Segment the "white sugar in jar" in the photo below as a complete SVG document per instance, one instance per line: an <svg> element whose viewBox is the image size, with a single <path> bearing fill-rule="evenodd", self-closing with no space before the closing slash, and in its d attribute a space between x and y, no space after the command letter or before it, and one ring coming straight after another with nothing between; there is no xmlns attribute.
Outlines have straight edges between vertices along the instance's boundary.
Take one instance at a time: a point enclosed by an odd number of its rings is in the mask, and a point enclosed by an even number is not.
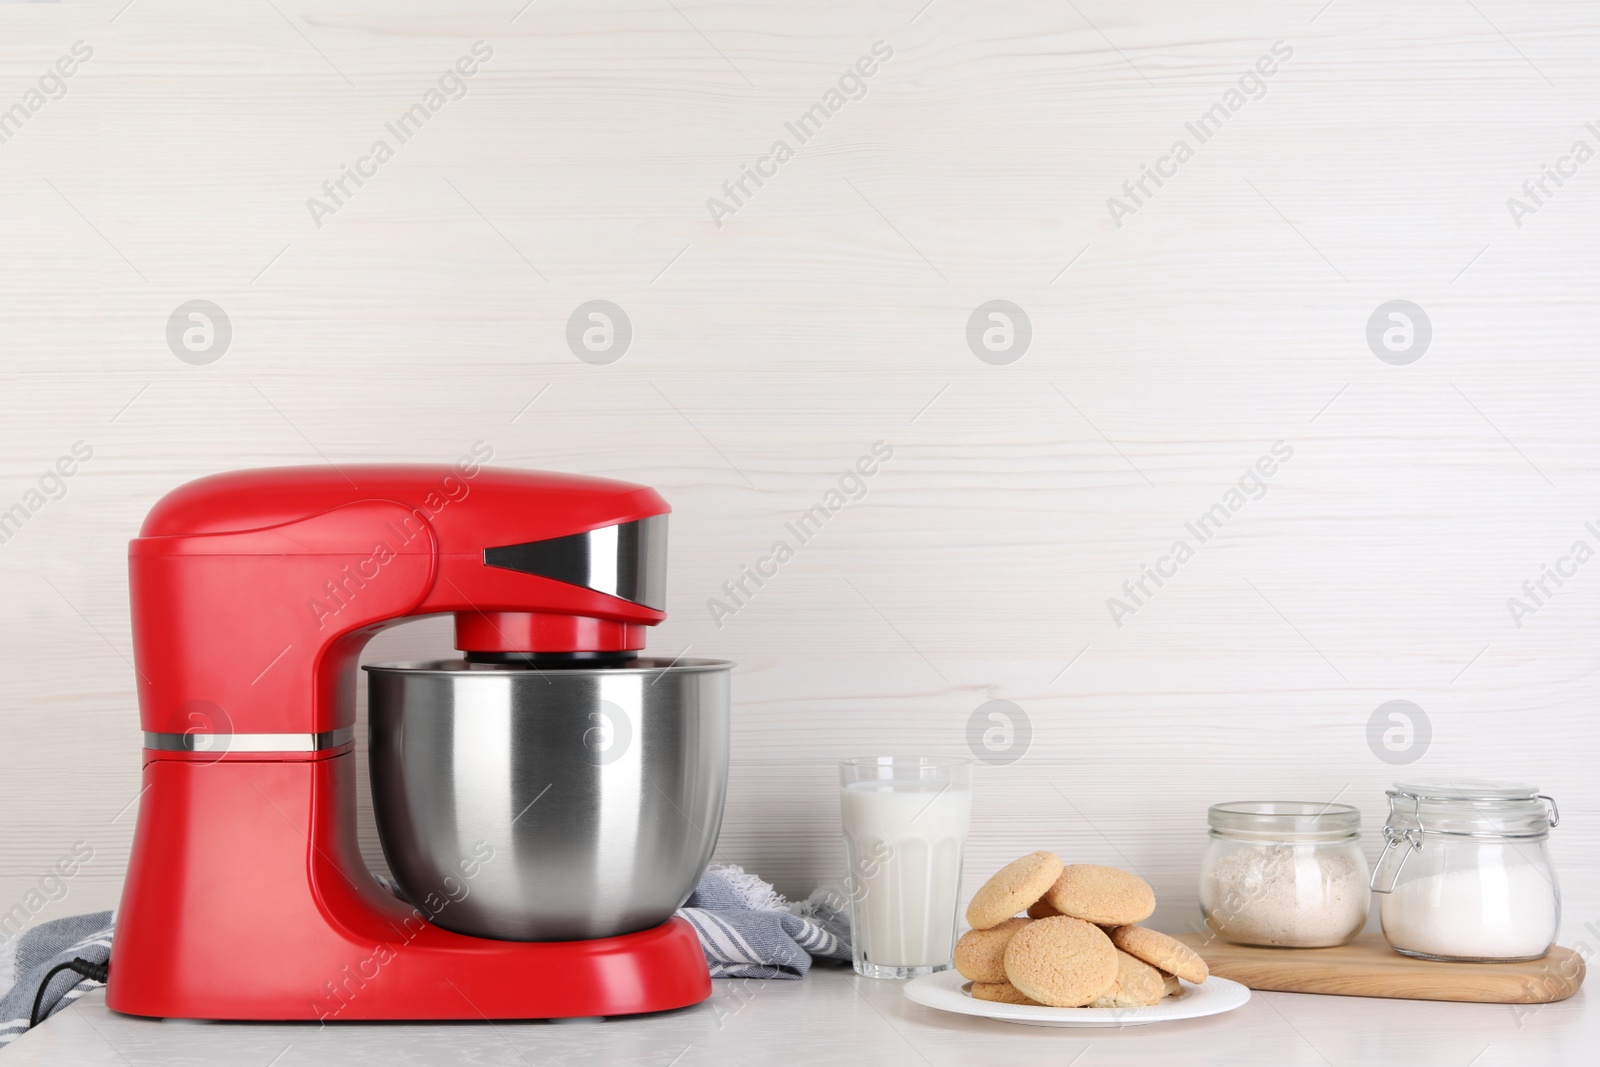
<svg viewBox="0 0 1600 1067"><path fill-rule="evenodd" d="M1401 954L1428 959L1485 962L1528 960L1544 956L1556 938L1560 916L1560 894L1547 843L1550 829L1559 821L1555 802L1532 786L1475 779L1471 780L1400 782L1389 792L1390 814L1384 829L1386 846L1372 877L1372 888L1381 895L1380 914L1384 936Z"/></svg>

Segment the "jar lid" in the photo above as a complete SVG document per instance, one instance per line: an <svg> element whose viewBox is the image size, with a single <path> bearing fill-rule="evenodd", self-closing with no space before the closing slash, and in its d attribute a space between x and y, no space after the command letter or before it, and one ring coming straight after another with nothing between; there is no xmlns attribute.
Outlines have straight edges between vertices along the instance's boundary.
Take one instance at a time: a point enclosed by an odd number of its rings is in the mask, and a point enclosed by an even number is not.
<svg viewBox="0 0 1600 1067"><path fill-rule="evenodd" d="M1345 837L1359 832L1360 812L1354 806L1324 802L1276 801L1239 801L1212 805L1208 811L1208 823L1213 830L1229 834L1258 836L1264 839L1308 835L1318 837Z"/></svg>
<svg viewBox="0 0 1600 1067"><path fill-rule="evenodd" d="M1534 799L1538 797L1538 787L1524 783L1478 778L1436 778L1395 782L1394 791L1405 795L1422 797L1426 799L1463 800L1481 799L1489 800Z"/></svg>
<svg viewBox="0 0 1600 1067"><path fill-rule="evenodd" d="M1559 822L1559 814L1553 799L1540 794L1536 786L1503 780L1472 778L1401 780L1388 793L1391 808L1385 830L1388 836L1416 833L1476 837L1540 838Z"/></svg>

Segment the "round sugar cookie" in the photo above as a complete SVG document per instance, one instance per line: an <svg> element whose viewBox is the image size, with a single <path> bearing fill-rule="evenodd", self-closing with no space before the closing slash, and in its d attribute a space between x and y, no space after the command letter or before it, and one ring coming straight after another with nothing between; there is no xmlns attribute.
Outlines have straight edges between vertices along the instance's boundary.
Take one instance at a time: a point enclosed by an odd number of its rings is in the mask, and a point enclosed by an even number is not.
<svg viewBox="0 0 1600 1067"><path fill-rule="evenodd" d="M1117 950L1117 969L1116 978L1111 988L1092 1001L1088 1006L1106 1008L1131 1008L1151 1006L1160 1002L1167 994L1166 987L1160 971L1141 960L1122 950Z"/></svg>
<svg viewBox="0 0 1600 1067"><path fill-rule="evenodd" d="M1018 917L1005 920L992 928L968 930L957 942L954 949L954 967L961 975L975 982L988 984L1006 982L1003 958L1006 947L1014 935L1032 920Z"/></svg>
<svg viewBox="0 0 1600 1067"><path fill-rule="evenodd" d="M1047 900L1042 898L1029 905L1026 911L1028 917L1034 919L1042 919L1062 914L1051 906Z"/></svg>
<svg viewBox="0 0 1600 1067"><path fill-rule="evenodd" d="M1013 936L1005 951L1004 966L1008 980L1024 995L1045 1005L1056 1007L1077 1007L1086 1005L1110 989L1117 978L1117 951L1105 934L1093 924L1067 916L1056 916L1030 922Z"/></svg>
<svg viewBox="0 0 1600 1067"><path fill-rule="evenodd" d="M1038 1003L1023 994L1007 981L989 983L976 981L971 984L970 995L975 999L1007 1004L1034 1005Z"/></svg>
<svg viewBox="0 0 1600 1067"><path fill-rule="evenodd" d="M1029 854L1005 866L981 886L967 907L966 916L969 925L977 930L990 928L1013 916L1039 899L1057 880L1063 870L1063 862L1054 852L1042 851Z"/></svg>
<svg viewBox="0 0 1600 1067"><path fill-rule="evenodd" d="M1149 884L1136 875L1116 868L1087 864L1073 864L1065 867L1044 895L1046 902L1063 914L1101 925L1118 926L1133 924L1149 917L1155 909L1155 895Z"/></svg>
<svg viewBox="0 0 1600 1067"><path fill-rule="evenodd" d="M1138 926L1120 926L1109 932L1112 941L1120 949L1159 969L1195 984L1203 983L1209 975L1209 969L1202 957L1187 945L1163 933Z"/></svg>

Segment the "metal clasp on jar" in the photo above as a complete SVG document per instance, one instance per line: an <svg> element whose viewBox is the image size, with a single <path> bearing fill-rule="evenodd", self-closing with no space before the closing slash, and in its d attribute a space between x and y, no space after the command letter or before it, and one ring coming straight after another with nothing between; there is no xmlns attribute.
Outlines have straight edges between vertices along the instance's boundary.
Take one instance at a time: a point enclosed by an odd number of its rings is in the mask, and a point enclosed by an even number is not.
<svg viewBox="0 0 1600 1067"><path fill-rule="evenodd" d="M1397 884L1406 861L1414 851L1422 851L1424 829L1420 815L1420 796L1390 790L1385 793L1390 799L1390 815L1383 828L1385 846L1377 862L1374 866L1369 881L1369 889L1373 892L1384 894L1392 893ZM1395 801L1407 796L1412 802L1412 816L1416 823L1415 827L1401 831L1394 825ZM1403 841L1408 846L1399 858L1385 888L1379 888L1379 878L1394 849L1400 846Z"/></svg>
<svg viewBox="0 0 1600 1067"><path fill-rule="evenodd" d="M1424 825L1420 812L1421 795L1397 790L1387 790L1386 794L1390 799L1390 814L1383 828L1385 847L1373 869L1369 884L1369 890L1382 894L1392 893L1411 853L1422 851L1424 835L1429 835L1490 840L1517 840L1542 837L1559 823L1559 810L1553 796L1537 794L1536 799L1547 802L1549 814L1546 828L1535 833L1523 834L1494 831L1475 831L1431 829ZM1415 825L1402 831L1394 824L1398 809L1397 800L1411 800L1410 818ZM1403 842L1406 846L1387 881L1387 888L1379 888L1380 876L1394 849L1400 847Z"/></svg>

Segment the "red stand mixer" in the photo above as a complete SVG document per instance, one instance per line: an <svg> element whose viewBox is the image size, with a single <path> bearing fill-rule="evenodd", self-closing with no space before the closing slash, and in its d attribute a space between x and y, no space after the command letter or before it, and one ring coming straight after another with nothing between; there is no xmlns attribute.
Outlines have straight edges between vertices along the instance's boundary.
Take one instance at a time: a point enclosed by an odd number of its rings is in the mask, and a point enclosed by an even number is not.
<svg viewBox="0 0 1600 1067"><path fill-rule="evenodd" d="M709 997L708 969L693 928L673 915L708 864L720 824L728 768L728 662L640 659L646 628L663 621L666 502L650 488L594 478L494 469L467 458L453 466L278 468L217 475L184 485L158 502L129 548L133 635L145 745L140 812L117 925L106 1003L114 1010L144 1016L250 1020L496 1019L620 1015L684 1007ZM388 625L451 612L461 659L371 666L368 755L379 838L404 899L385 888L363 863L356 841L356 670L363 645Z"/></svg>

